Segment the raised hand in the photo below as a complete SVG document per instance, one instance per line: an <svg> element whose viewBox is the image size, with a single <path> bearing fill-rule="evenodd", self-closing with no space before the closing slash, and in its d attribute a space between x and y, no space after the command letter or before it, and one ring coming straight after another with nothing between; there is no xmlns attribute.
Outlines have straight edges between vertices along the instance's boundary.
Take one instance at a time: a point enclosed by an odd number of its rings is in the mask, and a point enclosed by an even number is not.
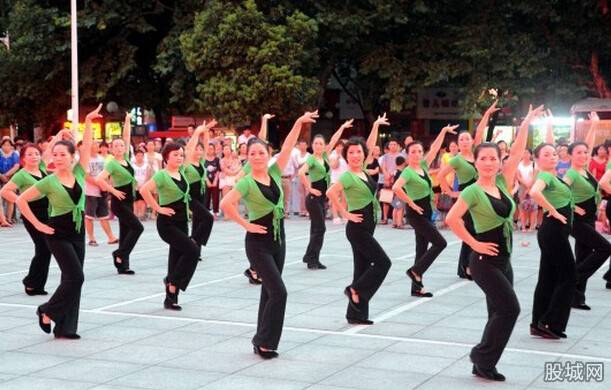
<svg viewBox="0 0 611 390"><path fill-rule="evenodd" d="M543 104L533 109L532 105L529 105L529 110L525 120L532 120L536 118L537 117L541 116L545 113L545 109ZM549 115L551 116L551 111L548 110Z"/></svg>
<svg viewBox="0 0 611 390"><path fill-rule="evenodd" d="M498 101L499 100L495 100L492 104L486 111L484 115L489 116L490 116L494 113L500 110L501 109L497 107Z"/></svg>
<svg viewBox="0 0 611 390"><path fill-rule="evenodd" d="M351 128L353 127L353 123L354 119L351 119L346 121L341 125L342 130L343 129Z"/></svg>
<svg viewBox="0 0 611 390"><path fill-rule="evenodd" d="M102 118L102 116L100 113L100 112L102 108L102 103L100 103L98 107L94 110L88 113L86 117L86 121L92 121L96 119Z"/></svg>
<svg viewBox="0 0 611 390"><path fill-rule="evenodd" d="M446 133L447 134L453 134L453 135L457 134L455 130L460 126L458 125L454 125L452 126L449 124L442 128L442 132Z"/></svg>
<svg viewBox="0 0 611 390"><path fill-rule="evenodd" d="M265 114L264 114L262 118L265 120L269 120L275 117L276 116L268 113L267 113Z"/></svg>
<svg viewBox="0 0 611 390"><path fill-rule="evenodd" d="M387 126L390 125L390 124L387 118L386 114L385 112L382 116L378 116L377 120L374 123L374 125L379 125L377 126L383 125Z"/></svg>
<svg viewBox="0 0 611 390"><path fill-rule="evenodd" d="M319 118L318 110L317 110L313 112L305 112L297 121L301 123L301 124L310 123L316 123L316 119Z"/></svg>

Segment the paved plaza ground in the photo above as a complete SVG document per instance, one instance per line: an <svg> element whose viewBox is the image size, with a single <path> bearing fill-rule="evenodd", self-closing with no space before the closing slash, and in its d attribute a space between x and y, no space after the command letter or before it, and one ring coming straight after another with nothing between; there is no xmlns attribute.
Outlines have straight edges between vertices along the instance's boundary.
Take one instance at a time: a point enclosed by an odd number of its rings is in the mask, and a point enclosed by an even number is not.
<svg viewBox="0 0 611 390"><path fill-rule="evenodd" d="M0 389L230 389L335 390L358 389L463 389L483 388L508 389L611 389L611 290L606 290L599 271L589 282L587 301L593 311L572 311L565 341L549 341L531 337L528 332L533 293L537 278L539 253L535 234L516 233L513 258L515 287L521 306L519 321L497 369L508 377L506 383L490 383L471 376L470 348L479 341L487 317L484 296L476 284L456 278L456 261L461 243L448 231L442 232L450 244L426 275L425 284L436 296L432 299L412 298L405 270L413 263L414 231L379 226L375 234L393 261L390 273L371 303L370 315L376 324L369 327L348 325L344 318L347 301L342 292L352 277L352 257L343 227L329 223L321 261L330 268L323 271L308 271L301 260L308 238L309 222L296 216L287 221L287 254L284 278L288 291L288 303L279 359L264 361L252 353L250 341L255 328L260 287L249 285L242 273L246 266L243 229L233 223L218 221L190 287L180 295L181 313L162 309L164 293L162 281L167 265L167 245L159 239L153 222L145 222L145 231L131 258L135 276L117 276L110 257L111 247L102 242L98 248L87 248L79 330L81 341L57 340L39 330L34 309L47 298L25 296L21 282L28 268L33 246L22 224L0 231ZM570 372L559 372L555 382L545 381L544 366L553 362L579 364L602 363L606 369L604 381L566 376ZM53 259L47 290L53 292L59 280L59 271ZM103 237L100 227L96 226L99 241Z"/></svg>

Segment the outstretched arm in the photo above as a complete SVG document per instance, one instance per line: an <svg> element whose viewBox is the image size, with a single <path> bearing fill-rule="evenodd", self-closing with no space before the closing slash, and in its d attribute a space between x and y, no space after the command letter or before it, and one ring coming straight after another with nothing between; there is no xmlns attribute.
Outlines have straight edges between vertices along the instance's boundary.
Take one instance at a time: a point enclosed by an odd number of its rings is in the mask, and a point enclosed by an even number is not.
<svg viewBox="0 0 611 390"><path fill-rule="evenodd" d="M593 111L593 112L590 113L590 117L591 125L589 130L584 141L588 146L588 151L593 151L593 150L595 146L595 136L596 131L598 128L600 121L599 117L597 113Z"/></svg>
<svg viewBox="0 0 611 390"><path fill-rule="evenodd" d="M367 137L366 145L370 155L377 142L378 138L379 127L382 125L386 126L390 125L385 112L382 116L378 116L377 120L373 124L372 129L368 138ZM369 155L364 157L368 160Z"/></svg>
<svg viewBox="0 0 611 390"><path fill-rule="evenodd" d="M209 138L209 129L215 126L217 122L213 118L213 120L207 124L205 120L202 125L198 126L194 131L185 148L186 157L185 161L189 163L195 163L194 157L196 148L200 138L203 133L204 141L204 147L207 147L208 142Z"/></svg>
<svg viewBox="0 0 611 390"><path fill-rule="evenodd" d="M315 123L318 116L318 112L317 110L313 112L307 112L299 118L296 121L291 130L287 136L277 157L277 163L280 169L283 170L288 162L292 151L296 143L303 126L308 123Z"/></svg>
<svg viewBox="0 0 611 390"><path fill-rule="evenodd" d="M484 113L476 129L476 132L474 138L474 145L476 146L480 144L484 140L485 136L485 131L488 126L489 120L492 114L500 110L497 106L498 100L495 100L492 104Z"/></svg>
<svg viewBox="0 0 611 390"><path fill-rule="evenodd" d="M446 134L450 133L451 134L456 134L455 130L460 126L458 125L450 126L449 124L442 129L439 134L431 145L430 149L425 158L425 161L428 168L435 159L444 140Z"/></svg>
<svg viewBox="0 0 611 390"><path fill-rule="evenodd" d="M130 113L126 113L124 123L122 135L122 139L123 139L126 150L126 152L129 156L131 141L131 123L132 117Z"/></svg>
<svg viewBox="0 0 611 390"><path fill-rule="evenodd" d="M275 117L275 115L269 114L264 114L261 119L261 125L260 130L258 134L258 138L262 140L267 141L268 129L268 124L269 120Z"/></svg>
<svg viewBox="0 0 611 390"><path fill-rule="evenodd" d="M518 132L510 150L509 156L503 167L502 173L508 186L512 186L513 185L517 168L526 148L530 123L536 118L544 113L544 106L542 105L534 109L530 104L528 113L519 127Z"/></svg>
<svg viewBox="0 0 611 390"><path fill-rule="evenodd" d="M554 139L553 128L553 115L550 109L549 108L546 112L545 127L545 141L546 143L554 145L555 141Z"/></svg>
<svg viewBox="0 0 611 390"><path fill-rule="evenodd" d="M48 165L52 160L52 151L56 143L60 141L65 139L74 142L72 131L68 129L62 129L54 136L52 138L42 156L42 160Z"/></svg>
<svg viewBox="0 0 611 390"><path fill-rule="evenodd" d="M342 124L338 130L334 133L326 147L326 150L327 154L330 154L341 137L344 130L348 128L352 128L352 124L354 119L350 119Z"/></svg>
<svg viewBox="0 0 611 390"><path fill-rule="evenodd" d="M93 137L91 125L92 121L103 117L99 114L102 107L101 102L96 109L91 112L87 114L85 122L85 129L83 134L82 145L82 149L80 154L79 163L84 172L88 172L89 168L89 164L91 153L91 146L93 141ZM130 147L126 144L126 148Z"/></svg>

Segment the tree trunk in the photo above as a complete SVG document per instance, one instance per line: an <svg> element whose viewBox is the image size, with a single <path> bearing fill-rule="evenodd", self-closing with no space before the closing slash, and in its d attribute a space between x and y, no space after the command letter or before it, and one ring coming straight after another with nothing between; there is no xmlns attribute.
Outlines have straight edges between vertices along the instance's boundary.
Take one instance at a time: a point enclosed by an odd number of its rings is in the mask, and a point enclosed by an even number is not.
<svg viewBox="0 0 611 390"><path fill-rule="evenodd" d="M597 51L593 51L591 56L590 69L595 87L598 94L600 98L611 98L611 92L604 77L601 73L599 67L599 56Z"/></svg>

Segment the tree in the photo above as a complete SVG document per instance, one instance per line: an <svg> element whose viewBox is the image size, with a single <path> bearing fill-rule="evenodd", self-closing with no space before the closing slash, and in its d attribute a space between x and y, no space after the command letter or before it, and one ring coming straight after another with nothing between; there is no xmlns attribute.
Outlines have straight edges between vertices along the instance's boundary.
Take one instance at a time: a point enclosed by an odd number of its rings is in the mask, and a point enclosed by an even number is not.
<svg viewBox="0 0 611 390"><path fill-rule="evenodd" d="M235 125L253 120L263 112L274 112L281 116L293 115L306 107L315 105L320 85L317 78L306 70L313 68L317 61L314 37L317 31L316 22L299 11L292 13L276 23L269 22L253 0L229 3L214 0L207 3L205 9L197 14L192 29L184 32L180 37L181 49L188 70L194 73L197 83L197 104L200 110L208 112L227 124Z"/></svg>

